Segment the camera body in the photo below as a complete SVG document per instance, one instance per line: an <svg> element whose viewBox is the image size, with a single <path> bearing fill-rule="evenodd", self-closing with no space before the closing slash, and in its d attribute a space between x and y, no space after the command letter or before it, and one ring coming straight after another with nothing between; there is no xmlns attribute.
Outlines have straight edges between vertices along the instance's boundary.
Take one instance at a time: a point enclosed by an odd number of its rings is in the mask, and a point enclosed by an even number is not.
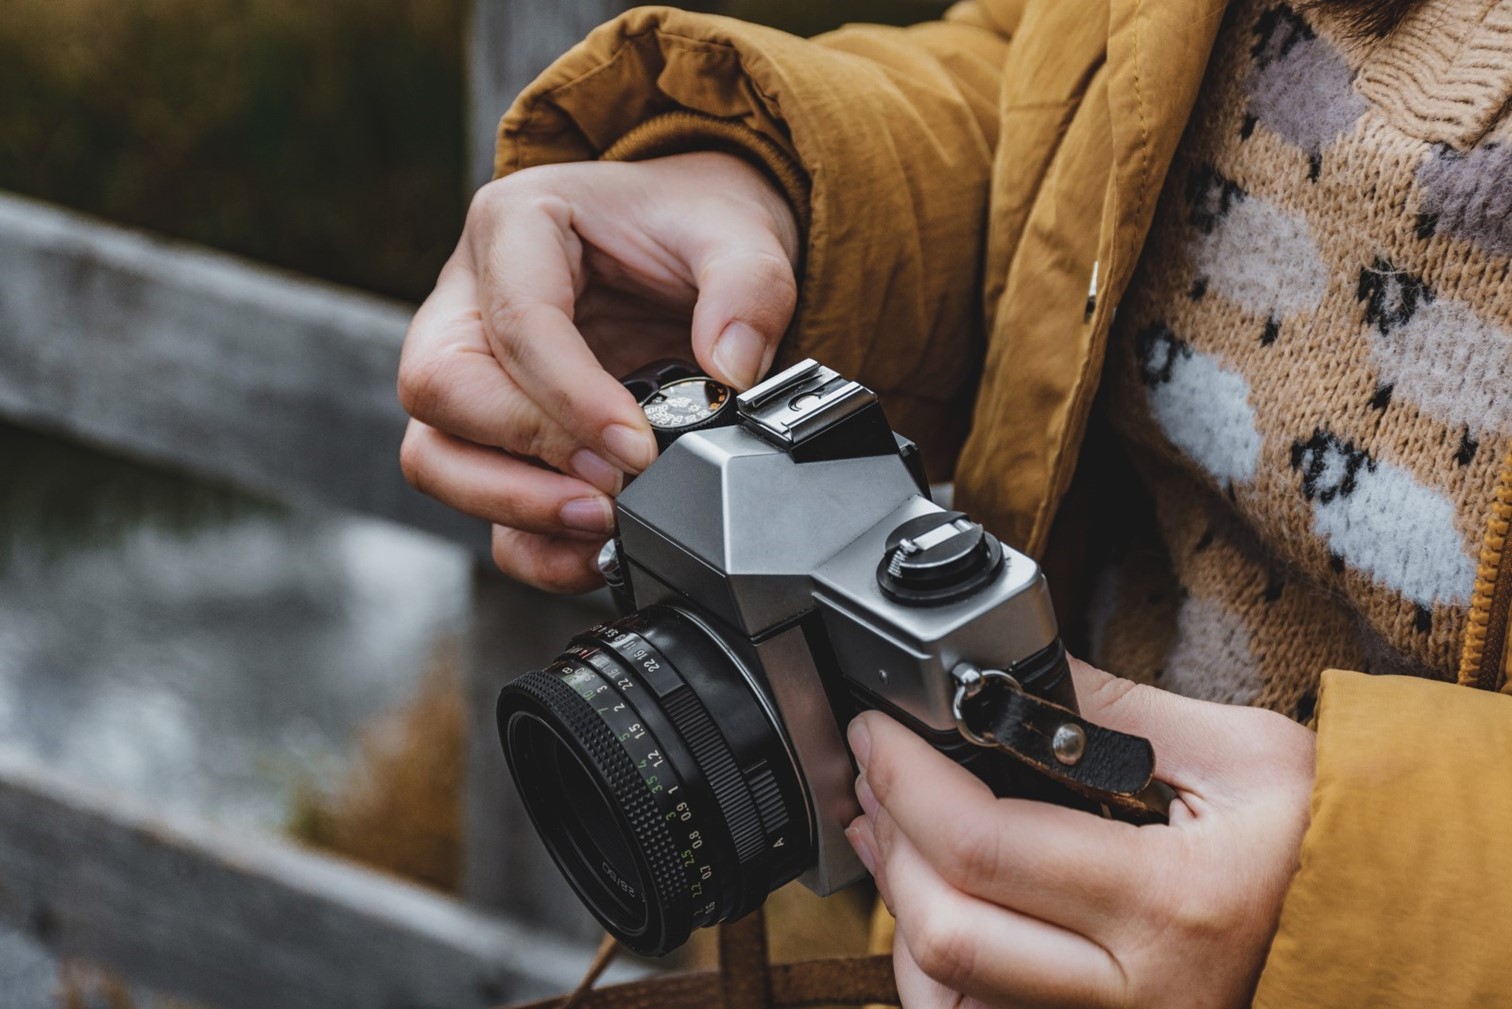
<svg viewBox="0 0 1512 1009"><path fill-rule="evenodd" d="M808 788L815 858L800 880L823 896L865 875L842 831L859 812L854 795L855 770L843 737L843 727L860 709L877 708L899 718L963 761L988 757L1012 770L1003 757L967 743L957 730L952 669L961 664L1026 671L1034 658L1056 652L1057 628L1044 577L1035 561L997 543L983 530L932 502L915 449L888 429L873 393L812 361L802 362L738 397L739 423L685 433L618 498L618 593L622 611L660 604L684 609L738 645L743 667L765 687ZM914 544L931 535L959 540L957 555L977 547L980 557L956 557L958 570L912 600L884 590L887 567L898 550L896 531L912 526ZM1028 685L1071 704L1069 679L1051 668Z"/></svg>
<svg viewBox="0 0 1512 1009"><path fill-rule="evenodd" d="M520 676L501 692L497 719L510 770L536 828L576 892L611 933L636 952L657 956L681 945L692 929L738 918L794 877L823 896L866 874L842 833L858 812L844 727L861 709L885 710L988 783L993 791L1099 808L969 728L961 707L988 675L1055 715L1047 724L1022 723L1040 744L1069 730L1073 750L1046 759L1075 765L1087 736L1063 723L1075 719L1076 700L1044 577L1035 561L1001 544L979 525L932 502L915 446L891 432L875 394L814 361L804 361L738 396L700 375L646 372L631 380L664 451L618 498L618 532L599 562L624 617L578 635L553 665Z"/></svg>

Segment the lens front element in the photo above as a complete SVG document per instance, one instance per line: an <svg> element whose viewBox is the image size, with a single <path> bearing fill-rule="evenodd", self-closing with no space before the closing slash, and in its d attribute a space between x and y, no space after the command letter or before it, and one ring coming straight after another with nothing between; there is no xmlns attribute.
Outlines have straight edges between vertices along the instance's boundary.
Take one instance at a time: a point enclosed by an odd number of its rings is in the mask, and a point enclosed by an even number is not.
<svg viewBox="0 0 1512 1009"><path fill-rule="evenodd" d="M499 702L499 725L506 757L533 823L573 888L608 931L637 953L659 956L681 945L693 929L740 917L804 868L811 853L811 833L801 781L778 728L756 685L702 626L676 609L655 607L578 637L553 666L523 675L503 690Z"/></svg>

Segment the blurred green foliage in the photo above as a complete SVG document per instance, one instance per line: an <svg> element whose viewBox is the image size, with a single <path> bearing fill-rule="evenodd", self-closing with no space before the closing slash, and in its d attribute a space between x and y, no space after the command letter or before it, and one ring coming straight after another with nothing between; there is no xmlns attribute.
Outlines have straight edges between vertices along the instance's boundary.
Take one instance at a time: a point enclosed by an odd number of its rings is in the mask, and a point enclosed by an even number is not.
<svg viewBox="0 0 1512 1009"><path fill-rule="evenodd" d="M0 18L0 188L75 207L97 215L382 293L413 299L424 295L455 239L464 208L464 37L467 0L5 0ZM938 15L939 0L715 0L698 5L810 35L852 19L904 23Z"/></svg>
<svg viewBox="0 0 1512 1009"><path fill-rule="evenodd" d="M416 297L424 292L454 240L462 212L462 39L464 5L458 0L215 0L5 0L0 22L0 187L389 295Z"/></svg>

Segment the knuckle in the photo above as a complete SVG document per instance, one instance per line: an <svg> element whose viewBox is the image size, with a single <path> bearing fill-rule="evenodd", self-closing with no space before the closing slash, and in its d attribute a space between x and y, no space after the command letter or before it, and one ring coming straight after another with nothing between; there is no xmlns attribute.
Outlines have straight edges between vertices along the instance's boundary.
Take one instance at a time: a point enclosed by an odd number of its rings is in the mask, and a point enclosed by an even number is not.
<svg viewBox="0 0 1512 1009"><path fill-rule="evenodd" d="M512 297L504 297L490 307L488 315L489 328L503 354L511 358L516 357L519 349L527 339L532 326L535 307L521 299Z"/></svg>
<svg viewBox="0 0 1512 1009"><path fill-rule="evenodd" d="M439 355L406 354L401 359L398 377L398 395L402 407L409 416L422 420L435 416L440 405L447 397L447 385L444 375L444 358Z"/></svg>
<svg viewBox="0 0 1512 1009"><path fill-rule="evenodd" d="M518 196L522 188L522 183L528 183L529 170L489 181L475 191L469 205L467 216L468 225L488 223L502 216L506 209Z"/></svg>
<svg viewBox="0 0 1512 1009"><path fill-rule="evenodd" d="M758 251L753 253L749 267L750 274L774 299L797 300L797 283L792 265L786 257L772 252Z"/></svg>
<svg viewBox="0 0 1512 1009"><path fill-rule="evenodd" d="M909 947L920 970L936 981L949 987L958 989L972 976L974 968L973 937L965 932L955 916L945 906L935 905L923 914L917 928L907 936Z"/></svg>
<svg viewBox="0 0 1512 1009"><path fill-rule="evenodd" d="M551 572L539 586L543 589L554 594L566 596L575 595L593 587L592 583L588 581L587 575L580 575L573 573Z"/></svg>
<svg viewBox="0 0 1512 1009"><path fill-rule="evenodd" d="M895 787L896 773L892 758L886 749L874 745L865 770L866 781L879 802L885 806L892 797Z"/></svg>
<svg viewBox="0 0 1512 1009"><path fill-rule="evenodd" d="M575 594L594 587L595 583L585 563L577 563L578 553L571 547L517 529L494 525L492 542L492 560L496 567L507 576L545 591L562 595Z"/></svg>
<svg viewBox="0 0 1512 1009"><path fill-rule="evenodd" d="M591 408L573 390L553 387L544 393L550 415L557 419L563 429L569 431L588 431L594 427ZM610 399L606 395L603 401L607 405ZM611 396L615 391L609 388L608 392Z"/></svg>
<svg viewBox="0 0 1512 1009"><path fill-rule="evenodd" d="M889 814L883 809L870 818L874 835L881 849L885 853L892 849L896 831L896 823Z"/></svg>
<svg viewBox="0 0 1512 1009"><path fill-rule="evenodd" d="M567 424L576 424L581 420L582 405L571 390L563 387L554 387L547 391L551 412L556 416L562 417Z"/></svg>
<svg viewBox="0 0 1512 1009"><path fill-rule="evenodd" d="M564 225L571 220L571 203L555 189L543 189L537 188L522 197L520 202L522 206L549 218L560 225Z"/></svg>
<svg viewBox="0 0 1512 1009"><path fill-rule="evenodd" d="M494 182L514 194L535 195L550 191L559 186L563 177L570 173L571 169L570 163L555 163L529 166L516 170Z"/></svg>
<svg viewBox="0 0 1512 1009"><path fill-rule="evenodd" d="M570 432L584 431L591 426L587 416L588 410L581 398L585 392L555 385L537 388L532 401L533 421L535 428L535 450L529 454L554 464L560 461L552 454L562 447L562 439L570 437Z"/></svg>
<svg viewBox="0 0 1512 1009"><path fill-rule="evenodd" d="M401 470L406 480L415 490L426 493L427 474L426 469L426 450L424 434L417 425L411 424L407 429L401 444L399 453Z"/></svg>
<svg viewBox="0 0 1512 1009"><path fill-rule="evenodd" d="M1091 699L1098 708L1110 711L1136 711L1147 707L1151 700L1155 688L1118 677L1110 676L1097 684L1091 691Z"/></svg>
<svg viewBox="0 0 1512 1009"><path fill-rule="evenodd" d="M473 195L466 214L466 229L481 230L486 234L495 230L514 214L530 210L545 213L560 221L564 213L570 215L570 204L560 193L565 165L541 165L523 169L484 184Z"/></svg>
<svg viewBox="0 0 1512 1009"><path fill-rule="evenodd" d="M501 213L505 195L510 185L508 178L495 180L485 184L475 191L470 201L466 214L464 228L469 231L487 226Z"/></svg>
<svg viewBox="0 0 1512 1009"><path fill-rule="evenodd" d="M493 531L491 549L491 558L494 564L501 572L509 577L527 581L523 567L520 546L515 537L511 535L511 530L495 525Z"/></svg>
<svg viewBox="0 0 1512 1009"><path fill-rule="evenodd" d="M548 426L541 414L527 404L515 412L509 435L511 444L507 446L512 453L532 458L546 460L551 448Z"/></svg>
<svg viewBox="0 0 1512 1009"><path fill-rule="evenodd" d="M548 559L539 566L537 586L545 590L556 594L565 595L576 594L593 586L584 564L579 564L577 550L563 549L560 555Z"/></svg>
<svg viewBox="0 0 1512 1009"><path fill-rule="evenodd" d="M1190 899L1178 885L1168 885L1150 896L1146 917L1160 923L1161 935L1178 937L1176 941L1201 945L1223 942L1225 936L1230 937L1247 923L1246 916L1231 914L1227 903Z"/></svg>

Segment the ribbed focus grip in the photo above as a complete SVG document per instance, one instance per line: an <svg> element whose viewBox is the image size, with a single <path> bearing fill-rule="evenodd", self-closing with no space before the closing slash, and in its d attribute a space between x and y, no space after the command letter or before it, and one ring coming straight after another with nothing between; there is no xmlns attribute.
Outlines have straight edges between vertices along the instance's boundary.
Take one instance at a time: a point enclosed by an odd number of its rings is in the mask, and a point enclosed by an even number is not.
<svg viewBox="0 0 1512 1009"><path fill-rule="evenodd" d="M729 748L703 704L689 687L684 686L662 700L662 708L693 755L713 793L731 836L739 864L744 864L764 851L762 825L755 803Z"/></svg>

